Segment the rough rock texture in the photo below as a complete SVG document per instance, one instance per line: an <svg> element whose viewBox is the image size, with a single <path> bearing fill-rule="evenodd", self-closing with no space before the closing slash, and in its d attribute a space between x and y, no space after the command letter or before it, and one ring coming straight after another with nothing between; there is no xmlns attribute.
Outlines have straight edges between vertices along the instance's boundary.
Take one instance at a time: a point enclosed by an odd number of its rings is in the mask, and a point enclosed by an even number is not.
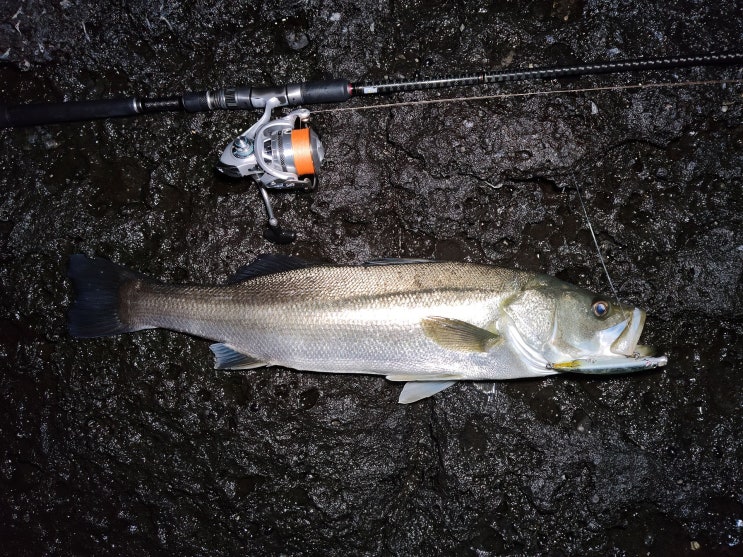
<svg viewBox="0 0 743 557"><path fill-rule="evenodd" d="M258 116L251 113L177 115L0 131L0 536L2 553L16 555L628 555L741 554L743 550L743 189L743 87L737 84L572 93L320 113L312 119L329 152L317 192L274 196L282 223L299 231L297 243L277 248L260 237L265 218L254 186L218 177L212 169L224 145ZM399 386L373 376L326 376L280 369L217 373L205 341L159 330L85 342L69 339L64 321L72 290L65 276L67 257L76 252L101 255L171 282L215 283L261 252L276 251L347 264L381 256L432 257L492 263L546 272L595 290L607 289L574 189L579 184L621 299L649 308L645 339L670 356L665 370L605 379L574 377L481 385L464 383L411 407L396 404ZM167 94L246 83L281 83L335 75L353 80L574 62L741 49L743 20L737 1L627 2L623 0L442 1L112 2L19 0L0 4L0 100L14 102ZM685 70L449 92L450 96L741 77L740 68ZM392 99L356 99L342 108L443 97L443 93L412 93Z"/></svg>

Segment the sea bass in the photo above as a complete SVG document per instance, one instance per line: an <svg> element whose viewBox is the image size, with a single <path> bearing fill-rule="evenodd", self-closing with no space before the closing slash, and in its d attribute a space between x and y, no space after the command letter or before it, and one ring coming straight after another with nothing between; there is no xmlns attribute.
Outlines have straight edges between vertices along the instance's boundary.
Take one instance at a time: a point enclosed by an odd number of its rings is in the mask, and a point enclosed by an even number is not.
<svg viewBox="0 0 743 557"><path fill-rule="evenodd" d="M101 258L90 259L80 254L70 257L69 274L77 297L69 312L69 329L72 337L97 337L154 328L165 328L216 341L211 347L217 369L246 369L274 365L315 372L380 374L393 381L406 381L398 402L409 403L437 393L460 380L493 380L544 376L567 371L581 373L615 373L665 366L667 357L652 357L652 348L638 344L645 320L644 310L626 306L546 275L471 263L391 259L374 261L358 266L313 265L291 256L264 255L240 270L230 283L219 286L168 286Z"/></svg>

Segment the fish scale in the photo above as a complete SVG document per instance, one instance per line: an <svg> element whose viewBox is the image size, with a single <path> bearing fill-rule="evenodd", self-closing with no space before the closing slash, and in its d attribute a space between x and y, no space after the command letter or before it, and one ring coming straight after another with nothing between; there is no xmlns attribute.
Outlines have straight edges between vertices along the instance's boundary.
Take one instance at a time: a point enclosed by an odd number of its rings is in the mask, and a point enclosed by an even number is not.
<svg viewBox="0 0 743 557"><path fill-rule="evenodd" d="M389 374L397 372L435 374L446 372L462 374L470 365L471 354L447 354L424 335L419 323L422 318L433 315L462 319L482 327L494 325L498 317L497 306L511 291L495 294L504 284L517 282L518 273L472 264L448 264L421 264L397 266L343 267L313 267L260 277L236 285L221 287L175 287L141 282L124 295L132 322L141 327L163 327L225 343L262 361L298 369L333 372L359 372Z"/></svg>

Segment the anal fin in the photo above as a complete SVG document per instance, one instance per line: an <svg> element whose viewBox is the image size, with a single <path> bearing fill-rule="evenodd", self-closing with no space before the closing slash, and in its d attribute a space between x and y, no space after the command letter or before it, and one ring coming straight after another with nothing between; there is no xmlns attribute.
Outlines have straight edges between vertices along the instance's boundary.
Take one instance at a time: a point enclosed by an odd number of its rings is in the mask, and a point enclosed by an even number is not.
<svg viewBox="0 0 743 557"><path fill-rule="evenodd" d="M405 384L400 394L398 402L401 404L409 404L431 396L453 385L457 381L412 381Z"/></svg>
<svg viewBox="0 0 743 557"><path fill-rule="evenodd" d="M257 359L252 356L239 352L229 345L222 343L211 344L210 348L215 356L215 369L250 369L267 365L267 363Z"/></svg>

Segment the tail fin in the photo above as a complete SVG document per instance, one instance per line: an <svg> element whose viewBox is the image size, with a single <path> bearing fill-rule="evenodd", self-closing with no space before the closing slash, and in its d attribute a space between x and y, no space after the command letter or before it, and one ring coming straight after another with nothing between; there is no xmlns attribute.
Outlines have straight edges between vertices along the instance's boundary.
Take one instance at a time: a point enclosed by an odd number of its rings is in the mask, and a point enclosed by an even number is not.
<svg viewBox="0 0 743 557"><path fill-rule="evenodd" d="M132 326L122 320L120 312L120 287L131 280L141 280L144 276L102 258L90 259L81 253L70 256L68 274L72 282L76 298L68 313L69 332L73 337L86 338L114 335L138 330L143 327Z"/></svg>

